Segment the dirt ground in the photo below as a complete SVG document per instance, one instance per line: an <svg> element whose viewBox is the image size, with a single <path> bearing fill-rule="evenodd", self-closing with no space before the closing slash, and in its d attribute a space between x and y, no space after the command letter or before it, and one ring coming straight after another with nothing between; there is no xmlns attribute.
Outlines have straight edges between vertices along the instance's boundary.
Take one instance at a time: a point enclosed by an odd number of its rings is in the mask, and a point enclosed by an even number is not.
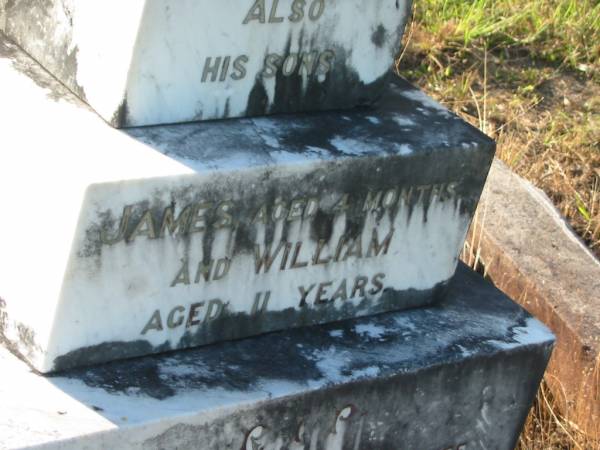
<svg viewBox="0 0 600 450"><path fill-rule="evenodd" d="M504 161L517 173L532 182L546 193L576 232L596 255L600 258L600 82L591 77L556 64L532 59L525 48L502 49L437 49L429 53L431 46L419 40L424 31L413 31L411 39L399 65L399 72L441 102L495 139L498 144L497 156Z"/></svg>

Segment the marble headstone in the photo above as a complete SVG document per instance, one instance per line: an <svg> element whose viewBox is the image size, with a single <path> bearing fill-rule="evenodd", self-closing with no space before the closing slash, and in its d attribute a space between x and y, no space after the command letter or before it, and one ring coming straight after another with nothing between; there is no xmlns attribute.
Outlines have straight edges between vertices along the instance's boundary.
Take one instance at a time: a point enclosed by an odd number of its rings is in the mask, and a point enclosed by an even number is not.
<svg viewBox="0 0 600 450"><path fill-rule="evenodd" d="M382 93L399 47L411 4L410 0L113 0L98 1L78 0L50 0L39 2L24 0L0 0L0 30L5 33L113 126L124 127L315 110L347 108L371 103Z"/></svg>
<svg viewBox="0 0 600 450"><path fill-rule="evenodd" d="M549 358L554 339L548 329L478 275L461 266L444 300L436 306L318 326L288 330L168 355L150 356L44 378L32 372L21 362L0 347L2 379L0 386L0 447L7 450L102 450L109 449L132 450L190 449L231 450L513 450Z"/></svg>
<svg viewBox="0 0 600 450"><path fill-rule="evenodd" d="M335 113L328 112L131 129L126 133L109 127L16 47L0 39L0 119L4 151L0 153L0 194L4 210L13 212L0 221L0 335L37 370L45 372L242 337L302 325L309 325L430 304L442 295L455 270L459 254L494 154L494 142L404 81L396 80L378 109Z"/></svg>

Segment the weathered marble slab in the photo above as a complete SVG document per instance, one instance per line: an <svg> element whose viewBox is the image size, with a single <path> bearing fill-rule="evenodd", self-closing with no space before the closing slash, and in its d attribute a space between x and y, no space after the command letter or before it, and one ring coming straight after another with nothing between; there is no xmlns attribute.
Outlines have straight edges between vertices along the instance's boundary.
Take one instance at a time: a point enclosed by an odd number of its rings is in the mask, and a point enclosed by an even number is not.
<svg viewBox="0 0 600 450"><path fill-rule="evenodd" d="M6 212L0 223L0 333L39 371L44 372L243 337L290 327L314 324L430 304L440 296L452 274L494 153L494 142L400 79L377 110L329 113L133 129L126 133L110 128L63 91L12 47L4 45L4 53L12 56L0 60L2 144L8 151L0 152L0 203Z"/></svg>
<svg viewBox="0 0 600 450"><path fill-rule="evenodd" d="M112 0L99 1L79 0L50 0L39 2L28 0L0 0L0 28L75 93L87 102L106 120L116 127L134 126L305 111L345 108L371 103L380 96L388 81L388 75L398 51L411 4L410 0Z"/></svg>
<svg viewBox="0 0 600 450"><path fill-rule="evenodd" d="M446 298L439 306L271 334L158 357L147 357L46 378L31 373L24 364L0 348L0 399L0 449L178 449L351 450L482 450L486 449L513 450L552 349L553 337L545 327L476 274L461 266Z"/></svg>

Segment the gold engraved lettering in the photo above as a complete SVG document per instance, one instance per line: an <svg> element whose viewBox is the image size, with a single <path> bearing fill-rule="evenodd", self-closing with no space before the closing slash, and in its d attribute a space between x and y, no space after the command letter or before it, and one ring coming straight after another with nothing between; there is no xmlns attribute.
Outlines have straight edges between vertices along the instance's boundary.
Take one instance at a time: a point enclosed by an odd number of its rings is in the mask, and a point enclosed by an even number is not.
<svg viewBox="0 0 600 450"><path fill-rule="evenodd" d="M157 309L152 315L149 321L144 328L140 334L145 335L147 332L152 330L161 331L163 330L162 320L159 309L158 311Z"/></svg>
<svg viewBox="0 0 600 450"><path fill-rule="evenodd" d="M363 207L363 212L373 211L379 208L383 192L380 191L376 193L369 191Z"/></svg>
<svg viewBox="0 0 600 450"><path fill-rule="evenodd" d="M211 322L219 318L222 314L225 306L223 302L219 299L212 299L209 303L206 315L204 321L206 323Z"/></svg>
<svg viewBox="0 0 600 450"><path fill-rule="evenodd" d="M256 214L252 222L253 224L260 223L266 224L267 223L268 215L267 205L263 205Z"/></svg>
<svg viewBox="0 0 600 450"><path fill-rule="evenodd" d="M419 201L423 201L423 200L425 196L425 192L431 189L431 185L424 185L416 187L416 190L419 191Z"/></svg>
<svg viewBox="0 0 600 450"><path fill-rule="evenodd" d="M125 239L125 235L128 227L132 212L132 206L129 205L124 207L123 213L120 221L119 228L117 234L113 237L109 237L105 229L102 229L100 233L100 239L103 244L109 245L113 245Z"/></svg>
<svg viewBox="0 0 600 450"><path fill-rule="evenodd" d="M248 56L244 55L240 55L234 59L230 56L220 57L222 56L206 58L202 74L201 82L204 83L208 81L213 82L217 81L222 82L226 81L228 76L235 81L242 79L246 76L247 72L245 65L249 60ZM233 66L232 72L230 75L230 67Z"/></svg>
<svg viewBox="0 0 600 450"><path fill-rule="evenodd" d="M375 287L369 290L369 294L374 295L375 295L383 291L384 287L382 280L385 278L385 274L381 273L377 273L371 280L371 284Z"/></svg>
<svg viewBox="0 0 600 450"><path fill-rule="evenodd" d="M316 296L315 303L316 304L324 304L328 302L328 300L326 296L327 294L327 288L328 288L332 286L333 282L324 282L319 285Z"/></svg>
<svg viewBox="0 0 600 450"><path fill-rule="evenodd" d="M281 241L278 245L274 253L271 255L270 251L272 246L265 247L264 253L261 255L260 245L255 245L255 273L259 274L264 267L264 273L268 273L274 261L282 249L286 246L285 242Z"/></svg>
<svg viewBox="0 0 600 450"><path fill-rule="evenodd" d="M312 261L313 265L323 265L328 263L332 260L330 256L328 256L322 260L321 255L323 248L327 245L327 241L323 240L319 240L318 244L317 245L317 249L315 253Z"/></svg>
<svg viewBox="0 0 600 450"><path fill-rule="evenodd" d="M318 60L319 56L319 52L315 50L310 52L302 52L300 55L300 74L304 70L306 75L309 76L316 72L316 64Z"/></svg>
<svg viewBox="0 0 600 450"><path fill-rule="evenodd" d="M347 211L350 207L349 194L343 194L341 198L336 204L333 208L333 212L336 213L342 213Z"/></svg>
<svg viewBox="0 0 600 450"><path fill-rule="evenodd" d="M233 67L233 73L231 74L231 78L236 81L240 80L246 77L247 71L245 65L249 62L249 57L246 55L240 55L234 60Z"/></svg>
<svg viewBox="0 0 600 450"><path fill-rule="evenodd" d="M185 309L183 306L177 306L171 310L168 316L167 321L167 326L171 329L177 328L182 325L184 321L184 317ZM176 319L175 317L177 313L178 317Z"/></svg>
<svg viewBox="0 0 600 450"><path fill-rule="evenodd" d="M291 243L286 243L284 253L282 259L281 258L280 271L281 271L285 270L291 249L292 245Z"/></svg>
<svg viewBox="0 0 600 450"><path fill-rule="evenodd" d="M344 247L347 242L347 238L345 236L341 236L339 240L336 249L334 257L334 262L338 262L340 261L341 253Z"/></svg>
<svg viewBox="0 0 600 450"><path fill-rule="evenodd" d="M213 277L213 281L218 281L224 278L229 272L231 265L231 259L227 258L220 258L217 262Z"/></svg>
<svg viewBox="0 0 600 450"><path fill-rule="evenodd" d="M282 72L285 77L290 76L295 73L297 68L298 62L298 53L290 53L284 60L282 67Z"/></svg>
<svg viewBox="0 0 600 450"><path fill-rule="evenodd" d="M274 206L272 214L272 220L276 222L285 218L287 213L286 204L281 198L278 198L275 203Z"/></svg>
<svg viewBox="0 0 600 450"><path fill-rule="evenodd" d="M307 76L314 75L323 75L328 73L332 68L333 61L335 57L333 50L326 50L321 53L317 51L305 52L299 54L295 52L282 56L275 54L268 54L265 59L265 63L262 73L262 78L270 78L275 77L280 69L283 76L287 77L305 72Z"/></svg>
<svg viewBox="0 0 600 450"><path fill-rule="evenodd" d="M265 0L255 0L249 11L246 16L243 22L244 25L254 20L258 20L261 24L265 24Z"/></svg>
<svg viewBox="0 0 600 450"><path fill-rule="evenodd" d="M331 299L332 303L339 299L340 300L344 300L344 301L348 299L347 292L347 282L345 278L340 284L338 288L334 293Z"/></svg>
<svg viewBox="0 0 600 450"><path fill-rule="evenodd" d="M306 1L304 0L294 0L291 7L292 9L292 13L288 18L291 22L296 23L301 21L304 17L304 10L306 5Z"/></svg>
<svg viewBox="0 0 600 450"><path fill-rule="evenodd" d="M209 282L211 274L213 269L214 263L214 259L211 259L207 264L203 261L199 261L197 269L195 279L195 284L199 284L202 278L203 278L205 282Z"/></svg>
<svg viewBox="0 0 600 450"><path fill-rule="evenodd" d="M137 236L145 236L150 239L155 239L156 236L153 218L151 210L147 210L142 216L140 220L129 237L127 242L133 242Z"/></svg>
<svg viewBox="0 0 600 450"><path fill-rule="evenodd" d="M278 3L279 5L279 0L273 0L269 17L269 23L279 23L283 22L284 18L282 17L278 17L277 15Z"/></svg>
<svg viewBox="0 0 600 450"><path fill-rule="evenodd" d="M307 219L311 219L315 217L319 209L319 199L313 197L308 199L306 207L304 212L304 216L305 220Z"/></svg>
<svg viewBox="0 0 600 450"><path fill-rule="evenodd" d="M292 201L287 218L288 221L293 221L299 219L301 219L305 210L306 203L307 203L305 199L299 198L301 199L296 199Z"/></svg>
<svg viewBox="0 0 600 450"><path fill-rule="evenodd" d="M229 69L231 58L230 56L226 56L223 61L220 78L219 79L220 82L224 82L226 79Z"/></svg>
<svg viewBox="0 0 600 450"><path fill-rule="evenodd" d="M241 450L264 450L266 447L263 445L261 443L265 429L265 427L259 425L253 428L247 435Z"/></svg>
<svg viewBox="0 0 600 450"><path fill-rule="evenodd" d="M204 300L201 302L195 303L190 306L190 308L186 325L186 329L196 325L200 324L200 320L197 317L200 308L202 308L205 304Z"/></svg>
<svg viewBox="0 0 600 450"><path fill-rule="evenodd" d="M252 316L264 313L267 309L268 305L271 295L271 291L264 292L260 292L256 293L251 313Z"/></svg>
<svg viewBox="0 0 600 450"><path fill-rule="evenodd" d="M205 62L202 77L201 79L202 83L206 82L210 75L210 82L216 82L221 66L222 57L214 57L214 64L212 57L208 57Z"/></svg>
<svg viewBox="0 0 600 450"><path fill-rule="evenodd" d="M395 230L393 227L388 234L380 244L379 242L377 229L374 227L372 238L366 256L367 258L380 256L380 254L387 255L390 246Z"/></svg>
<svg viewBox="0 0 600 450"><path fill-rule="evenodd" d="M319 75L326 75L332 68L335 57L335 52L332 50L326 50L321 53L319 59L319 63L318 68L316 74Z"/></svg>
<svg viewBox="0 0 600 450"><path fill-rule="evenodd" d="M218 218L214 228L220 229L225 228L229 228L233 226L233 218L230 212L232 208L233 210L234 205L232 201L225 201L220 203L217 209L217 216Z"/></svg>
<svg viewBox="0 0 600 450"><path fill-rule="evenodd" d="M358 236L358 237L354 239L352 243L349 245L346 253L344 256L343 261L345 261L350 257L362 258L362 240L360 236Z"/></svg>
<svg viewBox="0 0 600 450"><path fill-rule="evenodd" d="M204 203L194 204L190 228L190 232L203 232L206 228L206 213L208 209L212 207L212 203L208 202Z"/></svg>
<svg viewBox="0 0 600 450"><path fill-rule="evenodd" d="M307 298L310 292L315 288L316 284L312 284L307 290L303 286L299 286L298 290L299 289L301 296L299 307L304 307L307 303Z"/></svg>
<svg viewBox="0 0 600 450"><path fill-rule="evenodd" d="M266 0L255 0L242 23L245 25L253 21L263 24L267 23L272 24L280 23L284 21L284 17L278 15L279 5L279 0L272 0L268 20L266 12L268 7ZM297 23L305 18L306 0L294 0L291 5L291 13L286 17L290 22ZM316 21L321 18L325 10L325 0L313 0L308 10L308 18L312 21Z"/></svg>
<svg viewBox="0 0 600 450"><path fill-rule="evenodd" d="M355 278L355 280L350 297L354 298L358 292L360 293L360 297L365 297L366 295L365 289L368 282L368 278L363 276L359 276Z"/></svg>
<svg viewBox="0 0 600 450"><path fill-rule="evenodd" d="M190 285L189 267L189 263L187 259L183 259L182 262L182 266L176 275L172 283L171 282L171 287L175 287L179 284Z"/></svg>
<svg viewBox="0 0 600 450"><path fill-rule="evenodd" d="M395 205L398 200L398 190L396 189L389 189L383 196L382 202L382 206L386 209L387 209Z"/></svg>
<svg viewBox="0 0 600 450"><path fill-rule="evenodd" d="M265 59L265 65L262 74L263 78L271 78L276 76L278 69L282 59L279 55L275 54L268 54Z"/></svg>
<svg viewBox="0 0 600 450"><path fill-rule="evenodd" d="M174 208L170 207L165 208L163 215L159 236L161 239L165 236L167 229L171 237L177 233L180 235L186 234L188 232L190 220L191 218L192 208L189 206L182 210L177 219L175 219Z"/></svg>
<svg viewBox="0 0 600 450"><path fill-rule="evenodd" d="M413 194L414 188L412 185L411 187L407 188L403 188L401 191L400 197L401 197L405 205L408 205L410 202Z"/></svg>
<svg viewBox="0 0 600 450"><path fill-rule="evenodd" d="M314 0L310 7L309 12L309 19L313 21L317 21L323 14L325 7L325 0Z"/></svg>
<svg viewBox="0 0 600 450"><path fill-rule="evenodd" d="M303 268L307 266L308 266L308 262L298 262L299 255L302 247L302 242L297 242L295 246L290 268L292 269Z"/></svg>

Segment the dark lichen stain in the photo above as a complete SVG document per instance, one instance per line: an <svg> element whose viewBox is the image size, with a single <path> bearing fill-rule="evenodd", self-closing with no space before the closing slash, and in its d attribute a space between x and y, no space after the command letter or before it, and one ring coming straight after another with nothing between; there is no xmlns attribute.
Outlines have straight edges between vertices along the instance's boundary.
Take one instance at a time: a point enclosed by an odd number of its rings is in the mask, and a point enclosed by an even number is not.
<svg viewBox="0 0 600 450"><path fill-rule="evenodd" d="M376 29L373 33L371 37L371 41L376 47L381 48L383 47L386 41L387 33L387 31L383 24L379 24Z"/></svg>
<svg viewBox="0 0 600 450"><path fill-rule="evenodd" d="M297 198L338 198L348 193L350 208L346 214L345 235L352 238L362 232L367 214L374 214L376 221L381 220L385 211L381 208L371 212L362 210L368 192L375 193L394 188L407 191L416 186L457 183L454 197L443 193L438 199L445 202L451 197L461 214L472 215L495 150L494 143L472 127L456 120L454 116L404 95L400 102L397 95L382 102L377 122L372 122L371 111L355 111L344 116L328 113L279 117L277 139L286 152L304 154L307 147L319 148L329 153L329 158L320 160L318 165L307 171L298 171L293 175L268 166L256 171L215 172L201 184L191 184L171 192L169 201L183 207L200 201L216 204L228 198L233 201L233 216L236 222L232 235L232 257L239 254L253 254L256 244L274 245L276 224L272 217L274 205L282 199L287 202ZM78 253L84 257L100 256L103 247L99 240L100 230L105 229L116 233L122 211L97 211L97 220L86 229L86 238ZM431 190L422 193L414 189L408 203L398 204L387 211L393 221L402 209L410 221L417 205L422 207L423 215L420 219L425 223L428 219L428 210L433 200ZM346 153L334 145L339 127L344 127L345 137L356 141L377 139L376 153L357 156ZM331 207L321 207L316 218L310 219L311 237L314 241L330 239L333 222ZM168 205L158 193L151 203L142 201L133 205L134 212L127 231L129 236L145 208L152 207L156 225L160 224L163 211ZM265 242L256 242L257 225L254 221L259 210L267 206ZM212 256L215 232L209 228L203 237L203 253L206 264ZM396 122L398 113L414 122L413 131L401 133ZM440 133L447 133L442 137L433 138L423 133L433 121L439 122ZM178 142L160 141L164 135L153 135L154 144L177 148ZM295 240L289 234L291 222L283 221L282 240ZM397 81L394 89L410 93L414 88L403 81ZM255 131L251 122L242 124L238 137ZM405 145L414 151L409 155L398 155L396 145ZM233 142L224 137L223 147L243 147L247 142ZM440 151L440 138L448 141L448 148ZM463 142L476 142L477 146L464 149ZM414 114L417 108L429 110L429 114ZM190 239L186 234L173 237L178 240ZM166 133L168 139L176 139L177 134ZM139 245L135 242L116 245ZM197 124L200 130L207 125Z"/></svg>
<svg viewBox="0 0 600 450"><path fill-rule="evenodd" d="M86 96L84 90L77 80L79 48L72 42L72 30L57 32L57 28L61 26L55 15L56 11L55 2L51 0L24 0L16 1L12 0L6 2L5 8L6 26L6 33L29 54L79 98L86 102ZM12 62L17 68L30 76L32 80L42 87L52 89L48 96L56 100L69 98L62 90L55 81L51 79L45 71L23 58L17 58ZM65 16L65 20L72 24L73 19L70 11L63 5L62 11ZM56 41L55 36L60 36L62 40Z"/></svg>
<svg viewBox="0 0 600 450"><path fill-rule="evenodd" d="M8 315L6 311L6 301L2 298L0 296L0 336L3 336L8 325Z"/></svg>
<svg viewBox="0 0 600 450"><path fill-rule="evenodd" d="M335 216L335 214L330 212L325 212L320 207L317 211L315 216L311 223L311 238L316 242L322 241L329 242L332 236Z"/></svg>
<svg viewBox="0 0 600 450"><path fill-rule="evenodd" d="M366 84L361 81L358 72L348 65L349 57L346 50L342 46L335 45L331 47L335 54L331 69L321 80L317 73L305 74L302 64L298 64L294 73L285 76L281 68L276 72L275 79L274 99L269 99L265 87L262 73L257 74L254 85L247 102L246 115L250 116L296 112L341 109L374 104L382 94L389 79L390 72L386 73L371 83ZM304 49L303 38L301 34L294 52L300 54L304 51L310 51L314 48L321 48L312 40L308 49ZM291 34L286 44L286 48L280 55L283 62L292 52Z"/></svg>
<svg viewBox="0 0 600 450"><path fill-rule="evenodd" d="M18 358L22 360L35 371L30 362L30 357L37 352L41 352L41 347L36 341L35 332L29 327L21 323L15 321L11 322L17 331L17 336L16 341L10 340L6 334L10 319L7 310L7 304L5 300L0 297L0 344L2 345Z"/></svg>
<svg viewBox="0 0 600 450"><path fill-rule="evenodd" d="M264 114L266 112L268 105L268 95L260 77L257 77L253 87L249 95L247 108L245 113L249 116L255 116Z"/></svg>
<svg viewBox="0 0 600 450"><path fill-rule="evenodd" d="M127 99L123 99L123 100L115 112L110 122L114 126L118 128L122 128L127 126L129 122L129 111L127 101Z"/></svg>
<svg viewBox="0 0 600 450"><path fill-rule="evenodd" d="M29 353L33 353L37 348L35 336L35 332L30 328L23 324L17 324L17 330L18 338L21 346L25 348Z"/></svg>
<svg viewBox="0 0 600 450"><path fill-rule="evenodd" d="M105 362L111 360L122 359L138 355L148 354L160 352L165 352L171 350L171 346L166 342L159 346L154 346L147 341L143 340L126 342L109 342L87 347L80 348L58 357L54 359L53 371L58 372L76 367L93 365Z"/></svg>
<svg viewBox="0 0 600 450"><path fill-rule="evenodd" d="M269 311L253 316L246 313L230 313L227 309L220 318L201 326L195 331L186 332L176 345L171 345L167 342L157 347L144 340L128 342L109 342L78 349L56 358L54 362L53 372L58 372L78 367L94 365L103 362L162 352L225 341L235 340L249 336L262 334L284 329L315 325L330 322L334 322L367 314L380 314L387 311L407 309L430 304L440 300L448 285L447 281L436 285L433 289L397 291L392 289L386 289L379 300L365 298L358 303L347 302L341 306L331 303L311 307L293 308L277 311Z"/></svg>
<svg viewBox="0 0 600 450"><path fill-rule="evenodd" d="M290 201L296 198L340 198L342 194L348 194L350 207L346 212L345 235L352 237L362 233L367 215L363 209L368 192L380 192L392 188L407 189L412 186L442 184L452 181L457 182L455 200L457 208L460 199L460 214L473 215L494 151L493 142L484 137L476 130L447 114L409 97L399 103L397 95L391 97L393 104L383 101L378 123L372 123L369 111L348 113L347 119L329 113L280 117L281 133L277 138L287 151L302 154L307 143L330 150L334 158L321 160L309 170L281 171L272 166L253 171L213 172L199 184L192 183L170 192L168 202L157 192L155 198L134 204L136 220L131 219L129 234L145 208L152 208L157 224L166 206L175 204L180 206L200 202L216 203L231 198L235 208L232 213L238 224L229 232L232 245L230 257L241 254L254 254L256 244L275 245L275 221L268 219L265 242L256 242L256 225L252 223L259 209L266 205L270 217L277 199ZM270 312L259 318L252 318L245 314L225 318L186 336L178 343L173 343L173 348L237 338L291 326L309 325L328 320L339 320L362 312L348 304L339 311L328 307ZM345 125L348 138L358 140L376 134L378 142L399 142L415 150L407 155L399 155L394 148L379 146L376 154L357 157L345 153L331 143L339 124ZM408 305L427 304L432 298L432 291L418 294L386 293L392 300L363 305L371 312L402 308ZM321 206L318 216L310 221L312 241L330 238L333 220L330 208ZM414 193L403 207L410 213L419 205L423 210L422 220L426 221L431 198L429 190L424 194ZM444 151L439 149L439 137L432 138L420 131L429 128L431 120L438 120L442 130L449 130L444 137L450 144ZM415 121L415 132L401 134L395 121L396 114L406 115ZM91 226L97 232L104 224L112 223L116 228L120 211L99 216L99 222ZM211 253L215 236L208 233L203 238L204 257L211 255L215 258L225 256ZM67 358L58 362L57 367L67 368L78 365L77 359ZM111 345L97 353L100 359L112 359ZM289 221L284 220L282 236L293 241L293 236L288 236ZM406 92L415 89L399 81L396 89ZM412 115L417 107L430 110L430 115ZM123 350L129 356L146 353L145 349ZM477 146L466 149L459 144L476 141ZM368 213L380 220L384 212L376 210ZM139 245L137 241L121 242L115 245ZM399 212L391 208L388 213L393 217ZM189 239L183 235L168 239ZM442 202L452 198L442 196ZM95 249L94 244L83 248Z"/></svg>
<svg viewBox="0 0 600 450"><path fill-rule="evenodd" d="M527 325L530 315L464 266L460 265L455 278L448 284L440 285L434 296L442 296L441 300L428 308L419 308L402 314L388 313L368 318L348 320L316 326L285 330L251 338L218 343L202 348L111 363L96 367L65 372L60 376L80 380L91 387L119 393L163 399L192 390L221 389L225 391L255 391L261 389L265 380L278 380L307 385L316 380L328 379L331 375L323 371L319 363L326 354L347 355L346 362L339 367L340 374L350 376L363 373L377 361L377 378L382 379L402 373L422 374L422 368L434 367L454 361L465 361L464 351L477 355L480 361L489 356L507 352L498 343L519 345L518 336ZM376 336L361 332L360 324L367 324L381 331ZM548 337L542 350L547 355L553 340ZM239 317L232 316L232 323L237 323ZM360 375L369 379L373 375Z"/></svg>
<svg viewBox="0 0 600 450"><path fill-rule="evenodd" d="M224 111L222 115L222 118L226 119L230 117L230 98L227 98L225 105Z"/></svg>
<svg viewBox="0 0 600 450"><path fill-rule="evenodd" d="M246 449L248 444L263 448L262 443L276 443L278 449L327 449L333 436L343 449L382 450L447 448L449 442L472 443L472 423L481 419L481 410L485 405L489 422L499 425L492 431L486 432L484 438L487 448L513 448L519 434L505 431L519 429L527 413L545 369L549 355L548 346L540 345L517 354L500 353L489 357L464 358L456 351L441 352L440 364L422 367L419 355L414 353L418 346L412 347L415 366L407 369L386 366L382 361L393 359L398 347L410 353L411 347L390 345L390 354L365 358L365 369L378 369L379 376L356 377L357 372L343 366L339 372L350 379L317 388L310 387L310 372L306 376L297 394L246 402L243 407L229 409L227 413L200 423L178 423L143 441L143 448ZM352 413L343 419L344 433L339 432L340 412L349 407ZM370 352L361 345L360 349L346 348L350 357ZM260 443L247 439L259 425L261 429ZM249 377L258 375L250 367L246 367ZM376 342L370 341L374 348L387 347ZM456 415L456 405L461 405L462 413ZM506 414L506 405L513 406L510 414ZM273 364L284 364L288 361L274 361Z"/></svg>

